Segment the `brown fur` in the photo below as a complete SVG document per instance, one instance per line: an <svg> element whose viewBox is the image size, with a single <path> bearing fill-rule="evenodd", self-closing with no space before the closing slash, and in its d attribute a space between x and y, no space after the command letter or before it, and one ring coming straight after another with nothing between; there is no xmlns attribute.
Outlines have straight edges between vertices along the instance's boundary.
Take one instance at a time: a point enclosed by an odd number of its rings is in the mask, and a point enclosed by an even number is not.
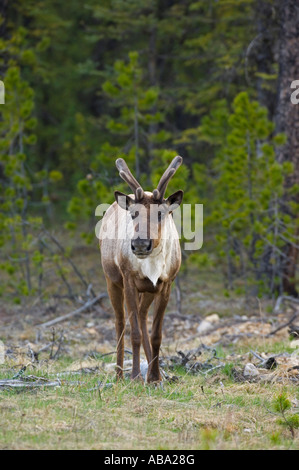
<svg viewBox="0 0 299 470"><path fill-rule="evenodd" d="M134 254L119 240L104 239L100 241L102 257L102 264L106 279L108 292L115 314L115 320L117 339L117 377L123 378L125 315L124 305L126 305L131 328L131 338L133 358L132 379L140 378L140 348L142 343L149 366L147 377L148 382L162 381L159 369L159 354L162 338L162 327L165 310L170 296L171 284L179 271L181 260L181 254L179 241L172 238L171 251L165 251L168 255L166 272L157 281L156 285L148 278L144 276L140 268L140 263L135 262ZM161 236L164 220L159 225L156 238L152 239L154 252L150 253L148 257L152 256L150 262L155 263L155 256L166 256L161 247L161 252L156 255L154 250L158 251L161 240ZM144 194L140 202L146 209L146 216L149 217L151 204L158 204L151 194ZM117 207L116 201L108 210L103 219L103 227L109 228L111 221L110 215ZM154 310L151 336L149 337L147 326L148 311L152 303L154 303ZM182 190L169 198L176 197L180 204L182 197ZM168 223L172 230L176 230L174 224ZM143 237L150 237L147 232ZM116 226L121 222L115 220ZM165 217L172 217L168 213ZM168 203L167 199L162 202ZM137 229L136 224L133 229Z"/></svg>

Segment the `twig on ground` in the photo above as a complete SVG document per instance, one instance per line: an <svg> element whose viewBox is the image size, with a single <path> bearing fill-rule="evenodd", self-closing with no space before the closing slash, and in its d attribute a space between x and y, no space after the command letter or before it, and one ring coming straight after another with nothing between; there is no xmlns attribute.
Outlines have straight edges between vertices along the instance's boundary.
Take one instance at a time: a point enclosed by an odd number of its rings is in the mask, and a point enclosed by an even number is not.
<svg viewBox="0 0 299 470"><path fill-rule="evenodd" d="M277 299L274 309L274 313L279 314L281 310L281 306L283 302L288 301L292 303L299 304L299 299L293 298L295 297L287 296L279 296Z"/></svg>
<svg viewBox="0 0 299 470"><path fill-rule="evenodd" d="M38 354L32 350L31 346L30 345L30 344L27 345L28 349L28 356L32 358L31 359L32 363L38 362Z"/></svg>
<svg viewBox="0 0 299 470"><path fill-rule="evenodd" d="M177 311L172 311L167 313L167 318L178 318L179 320L195 322L197 323L203 319L198 315L185 315L181 314Z"/></svg>
<svg viewBox="0 0 299 470"><path fill-rule="evenodd" d="M293 323L293 322L297 317L298 313L295 313L288 322L284 323L271 332L265 337L269 337L275 334L282 329L288 326Z"/></svg>
<svg viewBox="0 0 299 470"><path fill-rule="evenodd" d="M14 380L19 378L23 375L27 368L27 367L29 364L25 365L18 371L18 373L13 376L11 380Z"/></svg>
<svg viewBox="0 0 299 470"><path fill-rule="evenodd" d="M250 348L250 352L259 360L263 362L264 360L264 358L263 358L256 353L252 350Z"/></svg>
<svg viewBox="0 0 299 470"><path fill-rule="evenodd" d="M226 364L222 363L218 365L206 370L205 372L200 372L205 375L217 369L224 367L225 365Z"/></svg>
<svg viewBox="0 0 299 470"><path fill-rule="evenodd" d="M52 381L41 377L29 376L28 376L23 379L8 379L0 380L0 389L22 388L27 389L32 389L38 387L50 387L61 386L61 383L59 379Z"/></svg>
<svg viewBox="0 0 299 470"><path fill-rule="evenodd" d="M78 309L67 314L56 318L45 323L38 325L38 327L42 328L46 328L50 326L52 326L60 322L62 322L79 314L86 310L101 300L107 297L107 293L102 293L91 300L85 303L83 306Z"/></svg>
<svg viewBox="0 0 299 470"><path fill-rule="evenodd" d="M37 356L38 357L40 353L45 351L49 349L51 346L52 348L53 342L52 342L50 343L49 343L44 346L39 350L38 350L36 354Z"/></svg>
<svg viewBox="0 0 299 470"><path fill-rule="evenodd" d="M55 335L55 330L53 327L52 335L53 339L52 340L51 348L50 359L53 360L57 359L62 348L62 345L65 338L64 335L64 331L62 330L58 339L59 340L56 340ZM57 349L55 353L56 354L53 354L54 348L55 343L58 342Z"/></svg>

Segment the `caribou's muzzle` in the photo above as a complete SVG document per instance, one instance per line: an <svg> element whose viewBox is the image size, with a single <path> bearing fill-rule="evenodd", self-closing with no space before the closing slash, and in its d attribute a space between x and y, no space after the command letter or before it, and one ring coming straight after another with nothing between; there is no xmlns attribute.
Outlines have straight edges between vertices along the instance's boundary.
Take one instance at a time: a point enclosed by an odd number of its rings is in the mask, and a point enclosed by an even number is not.
<svg viewBox="0 0 299 470"><path fill-rule="evenodd" d="M132 240L131 243L131 248L133 253L139 258L144 258L148 256L152 252L153 248L152 240L148 239L142 239L138 238Z"/></svg>

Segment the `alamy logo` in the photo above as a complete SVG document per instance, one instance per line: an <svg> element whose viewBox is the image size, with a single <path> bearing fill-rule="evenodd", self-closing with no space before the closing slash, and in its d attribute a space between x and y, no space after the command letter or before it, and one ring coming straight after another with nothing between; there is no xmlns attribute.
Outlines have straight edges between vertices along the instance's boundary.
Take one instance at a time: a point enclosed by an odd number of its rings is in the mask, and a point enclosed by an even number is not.
<svg viewBox="0 0 299 470"><path fill-rule="evenodd" d="M201 249L203 242L203 204L184 204L180 206L175 205L167 207L163 204L159 205L151 205L149 215L143 204L134 204L134 221L129 216L126 224L119 224L118 220L125 221L120 217L123 210L118 205L116 210L110 214L110 225L108 230L106 225L102 226L102 219L98 222L95 228L95 233L98 239L109 239L113 240L128 239L132 238L133 231L135 237L145 238L141 235L148 234L153 239L158 238L158 221L164 219L170 211L172 213L177 232L178 239L184 238L184 242L183 246L186 251L191 250L193 251ZM101 204L96 208L95 215L98 217L103 217L105 213L109 208L111 204ZM168 238L169 234L166 230L161 238ZM123 206L127 205L125 197L123 201ZM135 225L135 231L133 230Z"/></svg>
<svg viewBox="0 0 299 470"><path fill-rule="evenodd" d="M0 104L5 104L5 89L4 82L0 80Z"/></svg>
<svg viewBox="0 0 299 470"><path fill-rule="evenodd" d="M291 87L292 89L296 89L291 95L291 103L295 105L299 104L299 80L296 80L291 83Z"/></svg>
<svg viewBox="0 0 299 470"><path fill-rule="evenodd" d="M0 364L4 364L5 352L4 344L0 339Z"/></svg>

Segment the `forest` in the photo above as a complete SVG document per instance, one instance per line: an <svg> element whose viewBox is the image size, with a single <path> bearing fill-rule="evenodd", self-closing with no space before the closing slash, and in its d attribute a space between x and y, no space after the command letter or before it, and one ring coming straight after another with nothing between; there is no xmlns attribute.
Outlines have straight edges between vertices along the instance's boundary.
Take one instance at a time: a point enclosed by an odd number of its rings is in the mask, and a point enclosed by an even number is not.
<svg viewBox="0 0 299 470"><path fill-rule="evenodd" d="M202 449L295 448L298 430L299 332L298 322L299 176L299 8L296 0L72 0L1 0L0 7L0 409L2 405L7 430L0 431L0 448ZM101 204L112 204L115 189L128 194L128 185L120 178L114 162L122 157L145 190L155 189L164 171L177 154L184 162L167 188L167 195L182 188L186 205L203 204L203 244L200 250L185 250L182 239L182 266L174 284L164 323L161 366L165 371L165 388L148 392L139 384L118 384L111 375L116 345L113 312L108 298L95 228L99 220L95 209ZM264 429L248 421L254 406L259 406ZM100 438L97 426L103 415L108 424ZM246 366L258 360L257 373L245 374ZM195 405L200 393L205 419ZM127 337L126 359L130 367L130 341ZM54 406L55 395L65 404L60 409ZM154 434L157 426L164 436L164 441ZM115 428L120 418L128 427ZM37 393L40 404L35 405L32 390ZM75 377L81 384L62 382ZM38 417L49 416L48 426ZM270 358L275 367L264 367ZM19 416L24 405L28 412ZM192 225L196 222L192 208ZM15 392L18 386L25 394Z"/></svg>

